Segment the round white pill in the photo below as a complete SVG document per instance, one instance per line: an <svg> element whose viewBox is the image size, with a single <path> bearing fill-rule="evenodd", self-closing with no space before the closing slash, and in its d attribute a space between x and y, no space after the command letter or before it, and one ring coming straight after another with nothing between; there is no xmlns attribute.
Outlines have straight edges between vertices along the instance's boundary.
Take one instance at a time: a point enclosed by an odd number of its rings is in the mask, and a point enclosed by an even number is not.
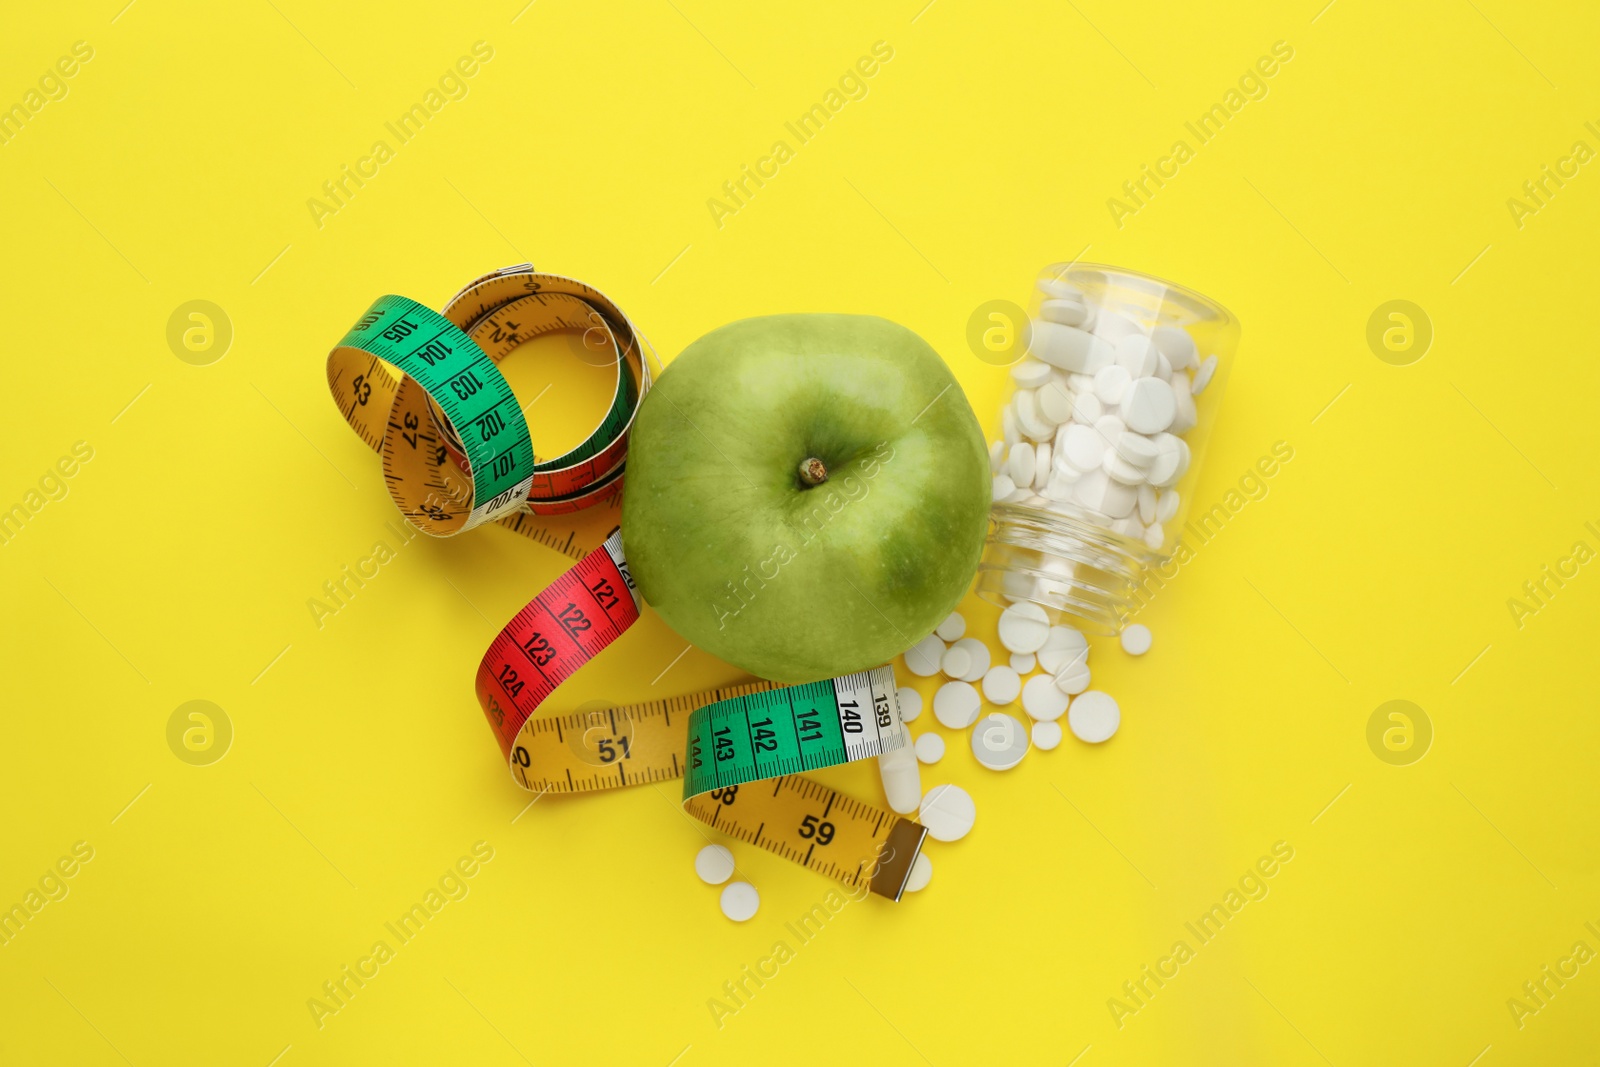
<svg viewBox="0 0 1600 1067"><path fill-rule="evenodd" d="M943 656L946 650L945 645L936 635L931 634L903 653L908 670L919 677L929 677L939 673Z"/></svg>
<svg viewBox="0 0 1600 1067"><path fill-rule="evenodd" d="M1044 608L1032 603L1019 603L1002 610L998 624L999 641L1009 652L1032 653L1043 647L1049 636L1050 625L1048 616Z"/></svg>
<svg viewBox="0 0 1600 1067"><path fill-rule="evenodd" d="M1114 451L1120 457L1137 468L1148 469L1154 461L1158 453L1158 448L1152 439L1141 434L1124 431L1112 437Z"/></svg>
<svg viewBox="0 0 1600 1067"><path fill-rule="evenodd" d="M1026 358L1009 368L1011 376L1019 388L1036 389L1051 380L1052 369L1049 365L1034 359Z"/></svg>
<svg viewBox="0 0 1600 1067"><path fill-rule="evenodd" d="M1137 507L1139 518L1142 523L1148 524L1154 522L1156 518L1157 502L1157 491L1149 485L1140 485L1138 488Z"/></svg>
<svg viewBox="0 0 1600 1067"><path fill-rule="evenodd" d="M977 691L972 684L965 681L958 680L945 683L936 691L933 701L934 715L940 723L949 729L964 729L974 723L981 707L981 700Z"/></svg>
<svg viewBox="0 0 1600 1067"><path fill-rule="evenodd" d="M759 894L755 887L746 881L732 882L723 889L720 900L721 908L725 916L734 922L744 922L753 917L758 910L760 901Z"/></svg>
<svg viewBox="0 0 1600 1067"><path fill-rule="evenodd" d="M908 723L915 721L921 714L923 707L923 698L918 691L909 687L899 687L896 694L897 704L900 712L901 722Z"/></svg>
<svg viewBox="0 0 1600 1067"><path fill-rule="evenodd" d="M1087 658L1088 652L1087 640L1081 632L1065 626L1054 626L1044 647L1038 652L1038 664L1041 669L1050 674L1054 674L1070 661Z"/></svg>
<svg viewBox="0 0 1600 1067"><path fill-rule="evenodd" d="M945 755L946 744L944 738L937 734L929 732L918 736L914 743L914 750L919 761L924 764L935 764Z"/></svg>
<svg viewBox="0 0 1600 1067"><path fill-rule="evenodd" d="M1123 650L1131 655L1138 656L1145 654L1151 648L1153 641L1151 631L1142 624L1133 624L1123 630L1120 639Z"/></svg>
<svg viewBox="0 0 1600 1067"><path fill-rule="evenodd" d="M1115 451L1108 449L1103 459L1102 468L1113 481L1129 487L1137 487L1145 481L1147 474L1145 470L1127 461Z"/></svg>
<svg viewBox="0 0 1600 1067"><path fill-rule="evenodd" d="M1091 426L1104 414L1104 407L1098 398L1091 391L1074 395L1072 407L1073 418L1078 422Z"/></svg>
<svg viewBox="0 0 1600 1067"><path fill-rule="evenodd" d="M1156 460L1151 466L1148 477L1150 484L1160 488L1169 487L1181 479L1189 466L1190 454L1188 446L1182 438L1164 432L1156 437L1158 452Z"/></svg>
<svg viewBox="0 0 1600 1067"><path fill-rule="evenodd" d="M1159 522L1164 523L1170 521L1177 513L1181 499L1178 492L1172 489L1167 489L1160 493L1157 502L1155 518Z"/></svg>
<svg viewBox="0 0 1600 1067"><path fill-rule="evenodd" d="M944 654L941 665L942 672L947 676L953 679L960 679L971 670L972 662L971 653L958 643L949 648Z"/></svg>
<svg viewBox="0 0 1600 1067"><path fill-rule="evenodd" d="M976 724L971 734L971 746L974 756L981 765L993 770L1009 770L1018 765L1025 756L1030 745L1029 731L1013 716L993 711Z"/></svg>
<svg viewBox="0 0 1600 1067"><path fill-rule="evenodd" d="M1040 674L1028 680L1023 687L1021 696L1024 709L1031 718L1038 721L1049 721L1059 718L1067 709L1069 701L1068 695L1056 687L1050 675Z"/></svg>
<svg viewBox="0 0 1600 1067"><path fill-rule="evenodd" d="M1199 417L1193 396L1184 382L1180 380L1172 384L1175 401L1175 416L1168 430L1175 434L1184 434L1195 426Z"/></svg>
<svg viewBox="0 0 1600 1067"><path fill-rule="evenodd" d="M697 854L694 863L696 874L709 885L721 885L731 877L735 869L735 862L730 850L719 844L705 845Z"/></svg>
<svg viewBox="0 0 1600 1067"><path fill-rule="evenodd" d="M1036 656L1031 653L1011 653L1009 660L1010 666L1019 676L1027 674L1033 671L1036 665Z"/></svg>
<svg viewBox="0 0 1600 1067"><path fill-rule="evenodd" d="M1058 381L1051 380L1039 388L1037 395L1037 402L1041 417L1055 424L1067 422L1072 413L1072 395L1063 384Z"/></svg>
<svg viewBox="0 0 1600 1067"><path fill-rule="evenodd" d="M1055 721L1042 721L1034 723L1031 729L1031 737L1034 747L1047 751L1058 747L1063 737L1063 732L1059 723Z"/></svg>
<svg viewBox="0 0 1600 1067"><path fill-rule="evenodd" d="M903 887L904 892L918 892L925 888L930 882L932 873L932 866L931 861L925 853L919 851L918 855L914 860Z"/></svg>
<svg viewBox="0 0 1600 1067"><path fill-rule="evenodd" d="M992 479L992 500L997 501L1005 499L1015 492L1017 487L1008 474L1002 472L994 475Z"/></svg>
<svg viewBox="0 0 1600 1067"><path fill-rule="evenodd" d="M1128 517L1136 506L1136 491L1132 486L1115 480L1103 470L1094 470L1085 473L1074 485L1073 492L1074 500L1086 508L1114 519Z"/></svg>
<svg viewBox="0 0 1600 1067"><path fill-rule="evenodd" d="M1021 681L1017 672L1009 666L992 666L985 674L982 681L983 696L989 703L999 706L1009 705L1018 698L1021 690Z"/></svg>
<svg viewBox="0 0 1600 1067"><path fill-rule="evenodd" d="M979 682L990 667L991 657L989 648L976 638L966 637L954 643L951 648L963 648L971 659L966 672L959 676L963 680L973 684Z"/></svg>
<svg viewBox="0 0 1600 1067"><path fill-rule="evenodd" d="M1037 489L1043 489L1047 484L1051 470L1052 458L1052 445L1047 442L1041 442L1035 446L1036 465L1033 477L1033 486Z"/></svg>
<svg viewBox="0 0 1600 1067"><path fill-rule="evenodd" d="M1166 356L1173 368L1186 368L1198 360L1198 353L1194 341L1187 331L1177 326L1157 326L1152 332L1151 339L1159 351Z"/></svg>
<svg viewBox="0 0 1600 1067"><path fill-rule="evenodd" d="M1026 441L1012 447L1009 454L1006 471L1018 488L1031 486L1036 469L1034 446Z"/></svg>
<svg viewBox="0 0 1600 1067"><path fill-rule="evenodd" d="M1114 364L1097 371L1093 378L1095 395L1106 405L1113 406L1119 404L1125 391L1133 378L1122 365Z"/></svg>
<svg viewBox="0 0 1600 1067"><path fill-rule="evenodd" d="M1088 318L1088 310L1085 304L1078 300L1057 298L1044 300L1041 304L1040 316L1047 321L1069 326L1081 326Z"/></svg>
<svg viewBox="0 0 1600 1067"><path fill-rule="evenodd" d="M1113 413L1106 413L1095 421L1093 428L1108 448L1126 431L1126 425L1120 417Z"/></svg>
<svg viewBox="0 0 1600 1067"><path fill-rule="evenodd" d="M1134 379L1151 376L1156 372L1158 352L1151 339L1137 334L1121 337L1115 344L1115 364L1126 371L1130 377Z"/></svg>
<svg viewBox="0 0 1600 1067"><path fill-rule="evenodd" d="M951 642L958 640L964 636L966 628L966 620L960 612L953 612L942 621L935 629L935 634L944 641Z"/></svg>
<svg viewBox="0 0 1600 1067"><path fill-rule="evenodd" d="M928 835L939 841L948 842L958 840L970 832L975 822L975 805L970 795L959 786L948 784L934 787L925 794L919 809L919 821L928 829Z"/></svg>
<svg viewBox="0 0 1600 1067"><path fill-rule="evenodd" d="M1054 674L1053 685L1061 692L1068 695L1075 695L1085 692L1091 681L1091 672L1085 657L1069 660Z"/></svg>
<svg viewBox="0 0 1600 1067"><path fill-rule="evenodd" d="M1143 539L1147 547L1158 551L1165 545L1165 531L1163 526L1159 521L1147 527L1144 532Z"/></svg>
<svg viewBox="0 0 1600 1067"><path fill-rule="evenodd" d="M1039 409L1035 392L1020 389L1014 396L1013 404L1018 424L1023 434L1038 441L1047 438L1053 433L1055 424L1043 417Z"/></svg>
<svg viewBox="0 0 1600 1067"><path fill-rule="evenodd" d="M1091 426L1077 423L1066 425L1064 432L1058 436L1056 452L1056 469L1060 469L1063 463L1079 472L1086 472L1099 468L1106 444Z"/></svg>
<svg viewBox="0 0 1600 1067"><path fill-rule="evenodd" d="M1215 372L1218 362L1218 357L1214 354L1208 356L1201 364L1193 378L1191 386L1191 395L1198 395L1208 386Z"/></svg>
<svg viewBox="0 0 1600 1067"><path fill-rule="evenodd" d="M1115 734L1120 724L1120 710L1118 704L1110 695L1098 690L1091 690L1073 699L1068 716L1068 723L1072 733L1081 740L1090 743L1102 743Z"/></svg>
<svg viewBox="0 0 1600 1067"><path fill-rule="evenodd" d="M1161 379L1143 377L1131 382L1120 403L1120 413L1129 428L1139 433L1152 434L1165 431L1172 422L1176 412L1176 402L1170 385Z"/></svg>

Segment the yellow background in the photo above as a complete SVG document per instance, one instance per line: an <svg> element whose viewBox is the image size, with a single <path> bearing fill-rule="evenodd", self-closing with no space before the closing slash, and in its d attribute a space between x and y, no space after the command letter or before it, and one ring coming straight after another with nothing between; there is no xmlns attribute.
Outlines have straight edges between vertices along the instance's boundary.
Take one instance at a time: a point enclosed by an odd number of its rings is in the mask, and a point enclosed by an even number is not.
<svg viewBox="0 0 1600 1067"><path fill-rule="evenodd" d="M377 5L106 2L15 7L0 43L0 102L19 100L78 39L95 55L0 153L8 403L0 507L17 502L80 439L95 455L0 553L5 643L0 903L10 905L80 839L95 855L0 954L0 1062L89 1064L614 1063L866 1062L1124 1064L1540 1064L1589 1062L1600 1027L1600 963L1591 962L1519 1030L1505 1002L1599 926L1594 642L1600 576L1591 562L1519 628L1505 602L1600 525L1591 326L1600 181L1589 164L1519 229L1505 203L1600 120L1593 9L1487 0L1196 5L901 3L505 2ZM1024 300L1035 269L1080 255L1173 277L1223 302L1243 320L1243 342L1195 501L1215 504L1277 440L1295 456L1144 612L1157 644L1142 661L1097 640L1091 667L1125 712L1114 742L1035 754L1003 776L978 768L959 737L924 782L958 781L977 798L978 828L959 845L932 844L933 884L901 904L852 903L719 1030L706 1006L831 886L758 849L735 849L763 904L749 924L730 924L690 868L702 835L664 787L534 806L509 781L471 694L471 670L498 626L568 561L500 529L409 545L319 630L305 602L392 532L380 468L326 398L325 351L376 294L399 291L436 306L477 273L526 258L613 295L667 357L726 320L791 309L879 313L915 328L945 354L991 433L1005 376L966 350L966 316L986 299ZM737 679L650 616L561 696L564 703L681 693ZM469 887L319 1031L305 1005L479 840L495 850ZM1280 839L1296 850L1269 888L1120 1029L1106 1006ZM1295 58L1120 230L1105 204L1281 39ZM880 39L895 57L720 230L705 204ZM320 230L305 206L480 39L495 57ZM1399 297L1425 308L1437 336L1414 366L1380 363L1364 340L1372 309ZM191 698L221 705L236 731L225 759L194 768L167 748L167 718ZM192 298L224 307L236 336L219 363L191 367L167 348L167 317ZM1387 766L1364 739L1372 710L1400 697L1425 709L1436 737L1420 763ZM574 409L553 392L529 414L556 436ZM831 777L863 798L880 790L869 765ZM992 636L993 613L972 602L974 632ZM612 515L580 524L592 545Z"/></svg>

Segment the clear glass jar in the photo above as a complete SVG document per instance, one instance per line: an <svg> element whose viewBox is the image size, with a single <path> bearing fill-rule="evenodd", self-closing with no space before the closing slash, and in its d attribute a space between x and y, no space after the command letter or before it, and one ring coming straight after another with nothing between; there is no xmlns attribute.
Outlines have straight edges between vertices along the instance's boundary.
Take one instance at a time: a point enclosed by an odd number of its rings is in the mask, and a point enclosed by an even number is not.
<svg viewBox="0 0 1600 1067"><path fill-rule="evenodd" d="M1026 355L1010 367L1013 384L1002 411L1001 441L990 444L995 490L990 539L978 573L978 595L998 605L1029 600L1045 608L1052 618L1092 633L1115 634L1127 623L1147 568L1165 565L1177 551L1238 340L1239 325L1230 312L1205 296L1159 278L1101 264L1064 262L1040 271L1027 310Z"/></svg>

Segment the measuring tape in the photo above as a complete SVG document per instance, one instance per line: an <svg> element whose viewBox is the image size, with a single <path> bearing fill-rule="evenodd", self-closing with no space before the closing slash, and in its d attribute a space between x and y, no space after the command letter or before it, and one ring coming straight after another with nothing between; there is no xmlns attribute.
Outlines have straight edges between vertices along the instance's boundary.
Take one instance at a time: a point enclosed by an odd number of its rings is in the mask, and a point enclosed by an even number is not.
<svg viewBox="0 0 1600 1067"><path fill-rule="evenodd" d="M498 634L478 665L476 695L518 784L536 792L581 793L684 778L683 809L709 826L852 885L866 883L871 891L898 901L926 832L920 825L799 776L802 772L876 756L905 743L892 667L782 689L765 682L555 717L535 718L534 713L558 685L617 638L639 618L639 604L618 531L526 605Z"/></svg>
<svg viewBox="0 0 1600 1067"><path fill-rule="evenodd" d="M640 604L617 531L587 555L535 517L571 514L601 501L615 503L621 490L628 431L652 379L643 338L610 299L587 285L522 264L479 277L451 298L441 314L403 296L380 296L329 354L326 374L337 406L358 435L381 456L389 493L409 521L433 536L450 536L493 520L577 560L577 564L532 600L499 632L478 666L475 693L519 785L539 792L578 793L684 778L683 809L723 832L825 874L898 901L927 831L919 824L838 793L798 773L873 757L905 743L891 667L783 689L764 682L552 718L532 714L563 681L624 633L639 618ZM496 364L521 343L558 330L578 334L581 354L615 373L612 399L598 425L575 448L550 460L536 457L524 412Z"/></svg>
<svg viewBox="0 0 1600 1067"><path fill-rule="evenodd" d="M506 520L524 512L545 515L570 514L616 494L621 488L627 432L652 379L645 343L626 316L603 294L578 280L536 272L529 263L481 276L452 297L441 314L401 296L380 296L330 353L327 365L328 384L340 411L360 437L382 456L386 483L397 506L414 525L433 536L450 536L492 520ZM541 461L535 454L523 410L497 366L508 353L532 338L563 331L576 335L581 357L613 374L612 398L598 425L576 446L559 457ZM532 524L518 523L518 532L535 533Z"/></svg>

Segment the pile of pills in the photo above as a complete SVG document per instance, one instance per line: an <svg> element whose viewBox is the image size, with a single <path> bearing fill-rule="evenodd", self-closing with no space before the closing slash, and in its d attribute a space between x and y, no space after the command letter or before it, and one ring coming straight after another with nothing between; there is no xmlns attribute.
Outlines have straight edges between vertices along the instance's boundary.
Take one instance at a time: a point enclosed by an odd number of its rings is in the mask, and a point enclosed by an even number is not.
<svg viewBox="0 0 1600 1067"><path fill-rule="evenodd" d="M1070 505L1090 514L1100 526L1159 551L1166 541L1166 525L1179 511L1180 496L1174 487L1190 466L1190 451L1184 437L1197 423L1195 399L1209 384L1218 365L1215 354L1201 360L1194 339L1180 326L1158 326L1148 333L1128 318L1090 304L1079 289L1059 280L1043 279L1037 284L1046 296L1033 323L1029 355L1010 369L1017 388L1001 412L1002 439L990 444L994 500L1040 506Z"/></svg>

